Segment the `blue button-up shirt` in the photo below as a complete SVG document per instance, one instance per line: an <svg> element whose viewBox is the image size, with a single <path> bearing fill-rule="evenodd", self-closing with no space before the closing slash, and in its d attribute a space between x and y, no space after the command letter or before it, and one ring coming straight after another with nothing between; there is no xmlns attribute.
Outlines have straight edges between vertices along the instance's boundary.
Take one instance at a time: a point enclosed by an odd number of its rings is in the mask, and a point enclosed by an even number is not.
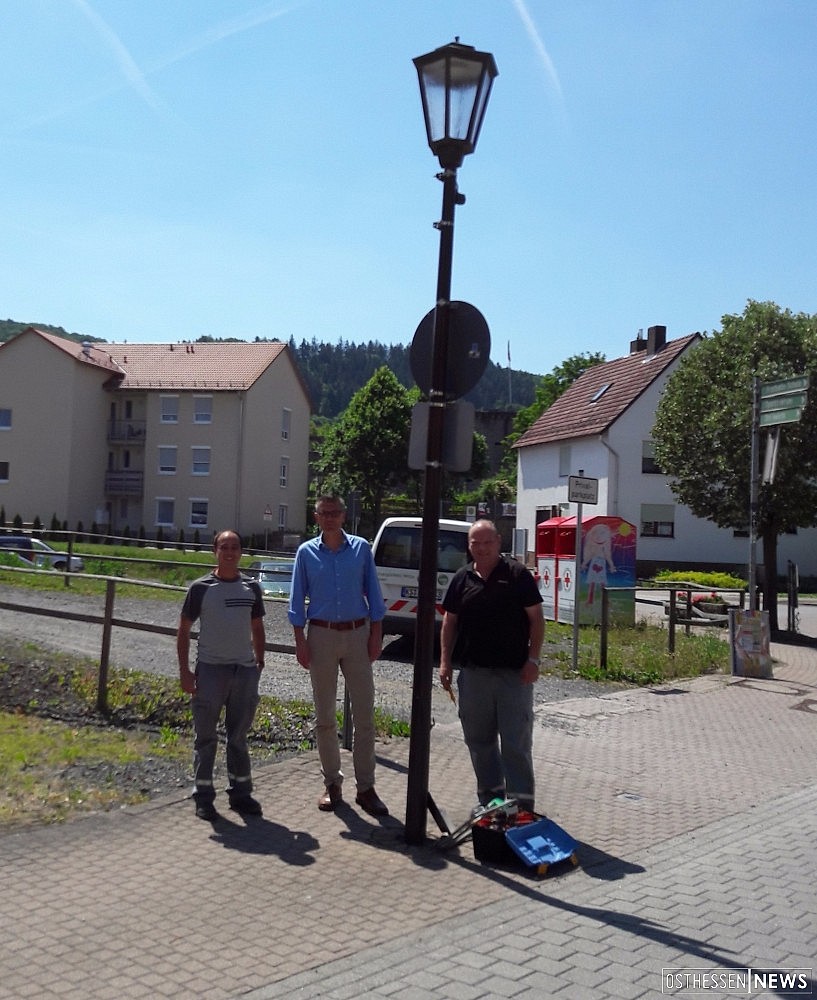
<svg viewBox="0 0 817 1000"><path fill-rule="evenodd" d="M339 622L368 617L373 621L381 621L386 612L370 545L364 538L344 533L344 542L338 550L333 550L324 544L321 535L301 544L296 552L288 612L289 621L295 627L304 627L308 618Z"/></svg>

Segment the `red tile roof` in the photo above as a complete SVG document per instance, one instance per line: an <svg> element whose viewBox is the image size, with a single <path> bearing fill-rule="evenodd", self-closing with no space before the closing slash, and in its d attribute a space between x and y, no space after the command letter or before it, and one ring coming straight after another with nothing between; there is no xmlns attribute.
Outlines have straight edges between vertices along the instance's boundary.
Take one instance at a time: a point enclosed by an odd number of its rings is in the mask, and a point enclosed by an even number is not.
<svg viewBox="0 0 817 1000"><path fill-rule="evenodd" d="M666 343L664 347L652 354L648 354L646 348L624 357L597 365L582 374L531 426L514 444L519 448L600 434L609 428L639 397L671 363L675 361L688 347L700 339L700 334L695 333Z"/></svg>
<svg viewBox="0 0 817 1000"><path fill-rule="evenodd" d="M34 333L79 361L99 367L111 373L119 373L120 369L112 357L109 345L89 342L81 343L40 330L34 327L29 327L20 334Z"/></svg>
<svg viewBox="0 0 817 1000"><path fill-rule="evenodd" d="M218 343L130 344L104 345L125 375L119 389L170 389L245 390L257 381L264 372L286 349L286 344L278 342L250 343Z"/></svg>

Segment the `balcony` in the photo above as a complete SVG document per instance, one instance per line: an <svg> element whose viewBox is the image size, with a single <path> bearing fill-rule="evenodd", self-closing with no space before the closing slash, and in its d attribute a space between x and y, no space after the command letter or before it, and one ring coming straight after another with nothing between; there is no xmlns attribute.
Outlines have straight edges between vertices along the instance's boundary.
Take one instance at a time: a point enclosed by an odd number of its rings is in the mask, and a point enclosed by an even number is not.
<svg viewBox="0 0 817 1000"><path fill-rule="evenodd" d="M113 420L108 422L108 428L107 439L109 443L115 443L137 445L144 444L146 431L146 420Z"/></svg>
<svg viewBox="0 0 817 1000"><path fill-rule="evenodd" d="M105 495L110 496L143 496L143 471L119 470L117 471L107 471L105 478Z"/></svg>

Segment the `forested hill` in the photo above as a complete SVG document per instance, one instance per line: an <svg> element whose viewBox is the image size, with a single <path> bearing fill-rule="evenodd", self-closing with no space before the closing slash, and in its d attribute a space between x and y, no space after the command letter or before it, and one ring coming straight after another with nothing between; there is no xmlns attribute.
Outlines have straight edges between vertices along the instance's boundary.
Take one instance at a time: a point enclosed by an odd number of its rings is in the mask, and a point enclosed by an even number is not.
<svg viewBox="0 0 817 1000"><path fill-rule="evenodd" d="M401 345L386 345L373 341L357 345L342 341L335 345L304 340L298 345L291 339L289 344L309 388L315 412L321 416L334 417L345 409L354 393L364 385L379 367L386 365L407 389L415 384L411 371L409 347ZM524 372L510 371L489 361L485 371L477 386L465 396L478 410L516 409L530 405L534 400L539 376Z"/></svg>
<svg viewBox="0 0 817 1000"><path fill-rule="evenodd" d="M369 379L380 366L387 365L406 388L415 385L410 366L409 346L387 345L372 341L365 344L357 344L341 341L336 344L321 343L314 339L297 344L290 338L289 345L310 392L315 414L328 418L335 418L346 408L351 398ZM528 406L534 401L536 385L541 377L527 372L511 371L489 360L486 370L476 387L465 397L481 410L514 409ZM9 319L0 322L0 342L4 342L31 325L46 332L72 340L100 342L100 338L87 337L79 333L69 333L61 327L38 323L21 323ZM198 342L213 342L217 340L240 342L237 338L202 336Z"/></svg>

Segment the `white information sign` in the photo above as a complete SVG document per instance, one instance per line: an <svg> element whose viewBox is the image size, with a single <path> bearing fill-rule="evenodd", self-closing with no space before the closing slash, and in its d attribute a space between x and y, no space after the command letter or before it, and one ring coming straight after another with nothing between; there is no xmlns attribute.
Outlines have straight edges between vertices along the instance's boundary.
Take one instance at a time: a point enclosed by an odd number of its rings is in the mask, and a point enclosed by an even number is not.
<svg viewBox="0 0 817 1000"><path fill-rule="evenodd" d="M569 476L568 483L568 498L569 502L594 504L598 504L598 479L578 476Z"/></svg>

